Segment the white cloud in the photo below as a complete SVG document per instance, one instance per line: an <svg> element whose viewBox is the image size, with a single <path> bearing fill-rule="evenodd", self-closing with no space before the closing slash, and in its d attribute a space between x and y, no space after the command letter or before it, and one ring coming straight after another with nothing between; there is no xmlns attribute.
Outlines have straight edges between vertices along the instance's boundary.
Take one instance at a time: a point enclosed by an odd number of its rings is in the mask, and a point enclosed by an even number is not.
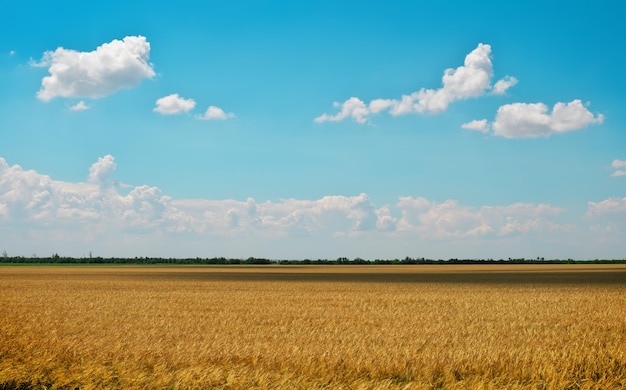
<svg viewBox="0 0 626 390"><path fill-rule="evenodd" d="M555 134L582 129L592 124L601 124L605 117L601 114L594 115L582 104L581 100L576 99L568 103L557 102L550 113L548 106L543 103L514 103L501 106L498 110L494 122L489 124L484 120L475 120L462 125L463 128L470 128L484 132L491 128L493 135L509 138L523 138L546 137Z"/></svg>
<svg viewBox="0 0 626 390"><path fill-rule="evenodd" d="M317 234L325 231L328 235L345 234L358 234L362 232L380 230L389 230L393 218L389 216L385 208L376 209L366 194L355 196L328 196L315 200L284 199L279 202L257 202L250 197L245 201L226 200L220 201L198 200L181 200L172 202L176 207L187 212L191 215L204 215L202 230L220 231L224 234L255 234L265 236L304 235Z"/></svg>
<svg viewBox="0 0 626 390"><path fill-rule="evenodd" d="M15 55L15 51L13 50L12 49L9 53L10 57L11 56Z"/></svg>
<svg viewBox="0 0 626 390"><path fill-rule="evenodd" d="M583 106L582 101L577 99L567 103L558 102L554 105L552 112L548 114L548 107L542 103L527 104L523 103L515 103L502 106L498 109L494 123L492 124L494 135L502 136L508 138L524 138L546 136L580 129L592 124L604 122L602 113L596 116Z"/></svg>
<svg viewBox="0 0 626 390"><path fill-rule="evenodd" d="M133 187L126 196L119 193L112 178L117 167L113 156L106 155L90 166L87 182L75 183L55 181L34 171L24 171L20 166L10 166L0 157L0 218L34 222L42 226L52 226L59 223L95 224L88 229L96 230L112 227L141 234L161 232L190 232L215 236L227 236L250 235L261 237L279 237L289 235L325 234L330 237L336 234L358 234L370 231L391 231L395 222L388 208L376 208L367 195L349 196L328 196L315 200L286 199L279 202L257 202L251 198L244 201L229 200L175 199L162 194L160 188L143 185Z"/></svg>
<svg viewBox="0 0 626 390"><path fill-rule="evenodd" d="M99 98L113 93L122 88L132 88L139 84L143 78L152 78L155 74L149 61L150 45L144 36L128 36L120 40L114 40L98 47L92 52L81 52L60 47L53 51L45 52L41 61L32 65L37 66L48 67L50 75L42 79L42 87L37 94L38 98L43 101L48 101L56 97L80 97Z"/></svg>
<svg viewBox="0 0 626 390"><path fill-rule="evenodd" d="M179 232L192 231L193 229L191 225L192 217L180 211L172 205L171 198L163 195L159 188L142 185L134 188L127 196L122 196L116 195L116 199L112 203L112 210L115 215L119 215L120 219L124 223L124 228L132 231L145 232L160 231Z"/></svg>
<svg viewBox="0 0 626 390"><path fill-rule="evenodd" d="M193 99L186 99L181 97L176 93L161 98L156 101L156 108L152 111L158 112L162 114L169 115L177 114L190 111L195 107L196 103Z"/></svg>
<svg viewBox="0 0 626 390"><path fill-rule="evenodd" d="M229 118L233 118L236 116L232 113L225 113L221 108L214 106L209 106L204 114L197 116L198 119L205 120L224 120Z"/></svg>
<svg viewBox="0 0 626 390"><path fill-rule="evenodd" d="M116 164L114 161L114 157L109 154L103 157L99 158L97 162L91 165L89 172L88 181L91 183L97 184L103 187L106 187L112 185L111 177L116 168Z"/></svg>
<svg viewBox="0 0 626 390"><path fill-rule="evenodd" d="M462 124L461 127L464 129L474 130L477 131L484 133L488 133L490 128L487 120L485 119L481 119L483 120L474 120L470 122Z"/></svg>
<svg viewBox="0 0 626 390"><path fill-rule="evenodd" d="M324 114L314 119L315 123L321 123L327 121L335 122L340 121L351 116L357 123L366 123L370 110L366 106L364 102L358 98L354 97L351 97L342 104L337 102L333 103L334 107L341 107L341 111L335 115Z"/></svg>
<svg viewBox="0 0 626 390"><path fill-rule="evenodd" d="M31 214L33 219L37 219L47 213L50 201L50 191L52 180L47 176L38 174L37 172L31 170L25 171L19 165L9 166L4 159L0 158L0 204L3 211L2 213L5 218L14 216L19 218L27 213Z"/></svg>
<svg viewBox="0 0 626 390"><path fill-rule="evenodd" d="M76 104L70 107L70 110L73 111L82 111L90 109L90 107L85 104L84 101L81 101Z"/></svg>
<svg viewBox="0 0 626 390"><path fill-rule="evenodd" d="M566 210L545 204L517 203L505 206L483 206L479 208L460 205L457 200L449 200L439 203L429 201L424 198L400 197L396 207L401 210L402 217L398 222L398 229L402 231L414 232L425 238L432 239L462 239L493 236L502 237L514 234L529 234L544 231L558 230L564 228L557 223L550 220Z"/></svg>
<svg viewBox="0 0 626 390"><path fill-rule="evenodd" d="M615 159L612 163L611 166L616 169L622 168L626 168L626 161L622 161L622 160Z"/></svg>
<svg viewBox="0 0 626 390"><path fill-rule="evenodd" d="M497 81L493 87L492 92L494 94L503 94L511 87L517 84L518 80L514 77L510 76L506 76L506 77L502 79Z"/></svg>
<svg viewBox="0 0 626 390"><path fill-rule="evenodd" d="M171 203L171 198L161 195L159 188L142 185L134 188L125 196L118 193L111 178L116 168L115 160L110 154L101 158L89 168L88 181L83 183L72 183L57 181L33 171L25 171L18 165L9 167L5 160L0 158L0 202L3 218L22 224L30 222L38 226L43 226L60 228L83 229L87 232L96 233L113 229L113 231L154 232L163 231L178 232L192 229L187 225L191 217L179 212Z"/></svg>
<svg viewBox="0 0 626 390"><path fill-rule="evenodd" d="M388 110L390 114L394 116L414 113L421 114L436 114L446 110L451 103L457 100L480 96L491 90L497 94L502 94L510 87L517 83L517 79L508 76L501 80L492 88L491 81L493 70L491 59L491 45L481 43L465 57L464 65L460 66L455 69L446 69L442 78L442 87L438 89L422 89L407 95L403 95L400 100L394 99L375 99L366 105L360 98L352 97L343 103L334 102L334 107L342 109L336 115L323 114L315 119L315 122L320 123L328 121L340 121L350 117L358 123L364 123L368 121L369 115Z"/></svg>
<svg viewBox="0 0 626 390"><path fill-rule="evenodd" d="M470 206L455 200L434 201L421 197L399 197L395 204L377 206L367 194L325 196L318 199L283 199L278 201L189 199L172 199L155 186L143 185L133 186L124 196L114 184L116 165L114 157L107 154L91 165L85 182L62 182L16 165L10 166L0 157L0 231L10 244L20 241L29 256L37 245L49 252L61 250L68 251L80 244L87 252L96 248L102 255L131 256L215 256L221 254L302 258L310 255L335 256L354 254L363 257L429 254L425 248L440 248L433 256L492 256L493 250L505 256L517 255L512 246L536 255L548 256L542 249L556 241L572 237L572 226L560 222L565 209L546 204L528 203ZM589 202L587 215L594 222L568 243L578 248L581 243L601 242L610 232L614 253L623 253L624 231L623 215L626 211L626 198L613 198L598 202ZM585 252L602 256L603 245L599 244ZM593 228L597 235L585 242L585 233ZM480 252L467 252L476 243L480 243ZM15 246L5 248L12 253L21 252ZM569 253L556 252L556 256L575 256Z"/></svg>
<svg viewBox="0 0 626 390"><path fill-rule="evenodd" d="M589 201L588 204L587 217L594 217L602 215L619 213L626 212L626 197L624 198L613 197L599 202L595 202Z"/></svg>
<svg viewBox="0 0 626 390"><path fill-rule="evenodd" d="M626 170L621 169L626 167L626 161L615 159L610 166L616 170L610 175L614 177L626 176Z"/></svg>
<svg viewBox="0 0 626 390"><path fill-rule="evenodd" d="M590 223L589 229L591 233L591 238L600 245L607 248L614 246L621 252L620 258L623 258L624 248L624 244L626 240L626 198L613 197L597 202L589 201L587 207L587 211L585 215Z"/></svg>

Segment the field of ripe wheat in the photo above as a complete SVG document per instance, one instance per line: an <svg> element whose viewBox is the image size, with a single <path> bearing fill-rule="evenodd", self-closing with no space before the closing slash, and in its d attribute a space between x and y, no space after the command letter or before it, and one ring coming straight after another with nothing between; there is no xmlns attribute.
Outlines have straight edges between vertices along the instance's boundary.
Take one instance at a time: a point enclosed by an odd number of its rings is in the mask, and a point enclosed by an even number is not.
<svg viewBox="0 0 626 390"><path fill-rule="evenodd" d="M332 266L290 266L273 265L260 267L170 267L56 266L0 267L0 388L170 388L345 389L500 388L525 389L556 388L626 388L626 266L622 265Z"/></svg>

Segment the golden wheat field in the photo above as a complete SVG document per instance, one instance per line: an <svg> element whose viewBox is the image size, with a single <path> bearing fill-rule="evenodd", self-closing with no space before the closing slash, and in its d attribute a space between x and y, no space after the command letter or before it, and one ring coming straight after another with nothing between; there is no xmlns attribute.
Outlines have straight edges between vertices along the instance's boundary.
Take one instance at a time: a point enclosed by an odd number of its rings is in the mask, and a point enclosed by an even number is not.
<svg viewBox="0 0 626 390"><path fill-rule="evenodd" d="M298 266L271 265L258 267L56 266L0 266L0 388L90 388L343 389L414 389L437 388L464 389L579 389L626 389L626 265L530 265Z"/></svg>

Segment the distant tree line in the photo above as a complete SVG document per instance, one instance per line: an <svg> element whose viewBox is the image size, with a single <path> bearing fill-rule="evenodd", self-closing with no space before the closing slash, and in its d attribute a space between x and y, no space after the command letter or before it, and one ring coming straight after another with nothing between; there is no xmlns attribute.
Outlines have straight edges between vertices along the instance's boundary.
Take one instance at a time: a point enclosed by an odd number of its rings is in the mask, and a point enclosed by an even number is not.
<svg viewBox="0 0 626 390"><path fill-rule="evenodd" d="M366 260L359 257L352 259L341 257L333 260L329 259L279 260L273 260L262 258L250 257L246 259L228 258L223 257L203 258L198 257L190 258L133 257L128 258L110 257L73 257L61 256L56 253L48 257L40 257L34 254L30 257L18 256L9 256L4 250L0 256L0 263L11 264L134 264L139 265L160 264L183 265L267 265L271 264L292 265L394 265L421 264L555 264L573 264L577 263L592 264L626 264L626 259L603 259L585 260L563 259L545 259L541 257L531 259L521 258L495 259L467 259L451 258L446 260L442 259L412 258L407 256L403 259L382 259Z"/></svg>
<svg viewBox="0 0 626 390"><path fill-rule="evenodd" d="M247 259L240 259L219 257L211 258L171 258L149 257L133 257L129 258L109 257L67 257L54 254L49 257L43 257L35 256L27 257L19 256L15 257L5 256L0 257L0 263L11 263L26 264L31 263L35 264L39 263L60 264L144 264L162 264L183 265L187 264L208 265L212 264L219 265L252 264L268 264L275 263L268 259L251 257Z"/></svg>

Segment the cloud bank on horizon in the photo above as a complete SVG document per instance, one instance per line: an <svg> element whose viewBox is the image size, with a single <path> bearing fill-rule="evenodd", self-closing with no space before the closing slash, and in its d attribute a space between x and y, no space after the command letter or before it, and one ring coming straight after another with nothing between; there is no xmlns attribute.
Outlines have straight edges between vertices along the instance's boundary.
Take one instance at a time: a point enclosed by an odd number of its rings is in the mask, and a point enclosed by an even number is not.
<svg viewBox="0 0 626 390"><path fill-rule="evenodd" d="M419 242L454 240L482 240L495 243L529 235L542 240L558 240L578 229L561 218L567 209L549 204L517 203L502 205L465 206L456 200L432 201L422 197L400 196L395 204L377 205L364 193L354 196L329 195L318 199L284 199L277 202L268 201L258 202L251 198L244 200L176 199L166 195L157 187L145 185L123 185L113 179L117 165L113 156L107 154L91 165L86 181L75 183L56 180L32 170L25 170L18 165L10 165L0 157L0 226L19 232L26 223L36 230L64 231L64 240L85 240L100 240L100 246L117 246L115 253L134 253L132 237L153 236L165 241L175 241L182 236L192 236L202 240L226 238L263 239L278 246L292 238L322 237L326 239L367 240L374 234L388 240L415 240ZM588 230L625 228L626 197L588 202L585 217L589 223ZM128 243L117 241L120 232ZM214 244L222 252L227 250ZM316 254L323 258L323 250Z"/></svg>

